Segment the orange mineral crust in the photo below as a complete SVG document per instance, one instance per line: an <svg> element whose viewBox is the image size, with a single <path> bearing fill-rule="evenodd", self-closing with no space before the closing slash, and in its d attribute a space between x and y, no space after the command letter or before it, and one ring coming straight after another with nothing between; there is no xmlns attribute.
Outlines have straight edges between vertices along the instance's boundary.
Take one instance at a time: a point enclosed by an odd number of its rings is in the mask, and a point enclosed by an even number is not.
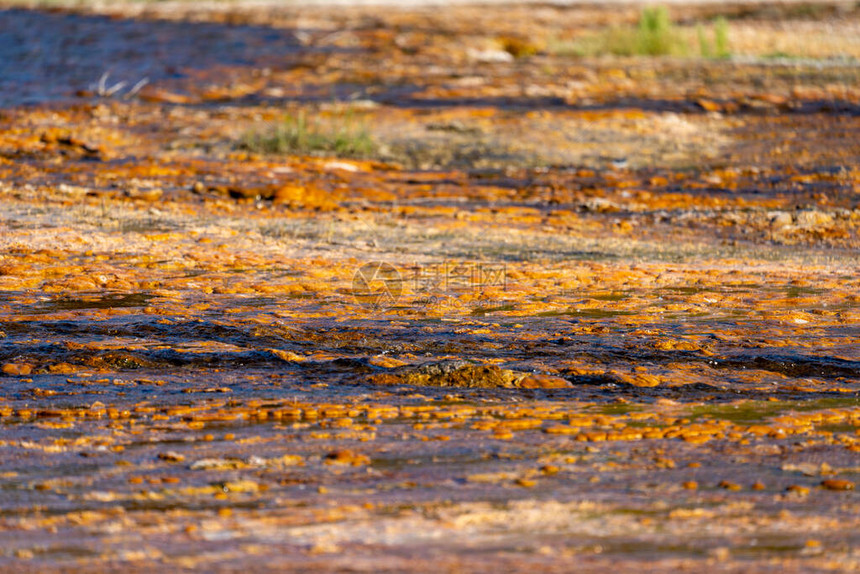
<svg viewBox="0 0 860 574"><path fill-rule="evenodd" d="M372 7L255 3L123 2L0 2L0 29L0 571L391 572L845 572L860 569L860 233L859 9L844 3L672 3L669 10L632 4Z"/></svg>

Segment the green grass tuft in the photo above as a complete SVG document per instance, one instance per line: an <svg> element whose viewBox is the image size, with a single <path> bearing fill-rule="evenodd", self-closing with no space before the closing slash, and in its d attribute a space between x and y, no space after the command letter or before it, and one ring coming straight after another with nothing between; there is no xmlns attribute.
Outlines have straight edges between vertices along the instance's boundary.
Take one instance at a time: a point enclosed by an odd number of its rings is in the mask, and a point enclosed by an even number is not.
<svg viewBox="0 0 860 574"><path fill-rule="evenodd" d="M731 55L729 43L729 24L725 17L717 17L711 25L697 24L694 37L692 27L675 26L671 20L669 11L664 5L651 8L643 8L636 27L626 26L609 28L582 35L576 39L564 41L550 39L547 45L547 52L557 55L577 57L600 56L609 54L617 56L683 56L697 53L706 58L727 58ZM694 47L698 39L698 52Z"/></svg>
<svg viewBox="0 0 860 574"><path fill-rule="evenodd" d="M704 28L699 24L696 29L700 52L701 56L707 58L713 58L713 52L711 44L706 35Z"/></svg>
<svg viewBox="0 0 860 574"><path fill-rule="evenodd" d="M640 14L639 22L634 30L629 27L618 27L606 30L598 40L596 48L591 50L597 55L605 53L621 56L649 56L682 55L688 53L688 46L682 35L677 28L672 25L668 9L662 6L651 8L644 8Z"/></svg>
<svg viewBox="0 0 860 574"><path fill-rule="evenodd" d="M644 8L640 16L635 40L636 44L636 55L669 55L675 53L682 44L674 31L667 8L662 6L651 8Z"/></svg>
<svg viewBox="0 0 860 574"><path fill-rule="evenodd" d="M309 120L305 112L301 111L295 116L287 116L271 129L264 132L255 131L248 133L243 139L239 147L258 153L279 154L334 155L340 157L362 158L372 156L376 151L377 145L365 127L357 123L350 112L331 118L327 122L317 118Z"/></svg>
<svg viewBox="0 0 860 574"><path fill-rule="evenodd" d="M724 17L720 16L714 21L715 43L715 53L718 58L727 58L731 55L728 37L728 20Z"/></svg>
<svg viewBox="0 0 860 574"><path fill-rule="evenodd" d="M714 20L713 28L714 43L711 43L705 30L701 24L697 26L696 30L698 38L699 47L701 56L705 58L727 58L731 56L728 37L728 22L725 17L720 16Z"/></svg>

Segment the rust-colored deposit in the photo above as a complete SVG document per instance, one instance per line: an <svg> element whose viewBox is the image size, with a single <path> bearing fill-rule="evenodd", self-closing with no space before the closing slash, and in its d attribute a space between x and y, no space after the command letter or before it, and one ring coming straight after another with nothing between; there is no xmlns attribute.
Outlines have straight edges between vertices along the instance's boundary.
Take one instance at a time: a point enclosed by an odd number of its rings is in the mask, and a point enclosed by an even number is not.
<svg viewBox="0 0 860 574"><path fill-rule="evenodd" d="M843 4L672 5L673 32L702 53L622 55L610 42L642 17L637 6L516 6L379 8L127 2L89 8L0 11L0 480L0 571L602 572L824 572L860 570L860 176L860 9ZM731 54L710 53L710 39L727 20Z"/></svg>

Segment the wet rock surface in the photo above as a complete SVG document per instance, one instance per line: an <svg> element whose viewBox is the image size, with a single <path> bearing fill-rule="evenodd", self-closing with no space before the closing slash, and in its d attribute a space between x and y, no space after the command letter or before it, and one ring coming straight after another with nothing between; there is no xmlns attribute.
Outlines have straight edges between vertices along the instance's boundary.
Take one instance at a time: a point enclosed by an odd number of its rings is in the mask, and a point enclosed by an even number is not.
<svg viewBox="0 0 860 574"><path fill-rule="evenodd" d="M857 568L860 394L860 223L856 9L840 5L672 6L684 34L728 16L734 53L730 58L593 55L576 42L637 22L638 7L532 6L395 9L204 6L175 3L118 3L47 12L0 11L0 456L0 569L15 571L541 571L766 572L850 571Z"/></svg>

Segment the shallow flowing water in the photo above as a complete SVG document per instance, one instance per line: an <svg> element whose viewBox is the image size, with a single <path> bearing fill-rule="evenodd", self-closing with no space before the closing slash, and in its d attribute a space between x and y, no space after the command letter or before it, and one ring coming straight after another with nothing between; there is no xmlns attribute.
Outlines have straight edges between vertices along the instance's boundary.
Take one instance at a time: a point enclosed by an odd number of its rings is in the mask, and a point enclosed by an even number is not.
<svg viewBox="0 0 860 574"><path fill-rule="evenodd" d="M423 10L376 15L357 9L271 12L272 27L259 27L260 12L186 14L206 23L15 10L0 12L0 345L0 568L47 571L78 570L514 571L703 570L718 572L848 570L857 566L860 289L856 92L832 89L823 100L812 86L741 61L572 59L550 54L492 64L477 49L493 39L461 30L469 18L497 20L492 12L460 8L463 18L444 21ZM243 148L243 136L300 110L335 123L347 108L384 144L372 159L260 154ZM110 99L91 86L106 71L129 84ZM530 34L548 34L547 19L528 19ZM577 77L576 93L558 94L566 74ZM724 70L736 83L702 82L716 70ZM151 82L132 97L126 91L144 75ZM809 82L838 72L822 66Z"/></svg>

